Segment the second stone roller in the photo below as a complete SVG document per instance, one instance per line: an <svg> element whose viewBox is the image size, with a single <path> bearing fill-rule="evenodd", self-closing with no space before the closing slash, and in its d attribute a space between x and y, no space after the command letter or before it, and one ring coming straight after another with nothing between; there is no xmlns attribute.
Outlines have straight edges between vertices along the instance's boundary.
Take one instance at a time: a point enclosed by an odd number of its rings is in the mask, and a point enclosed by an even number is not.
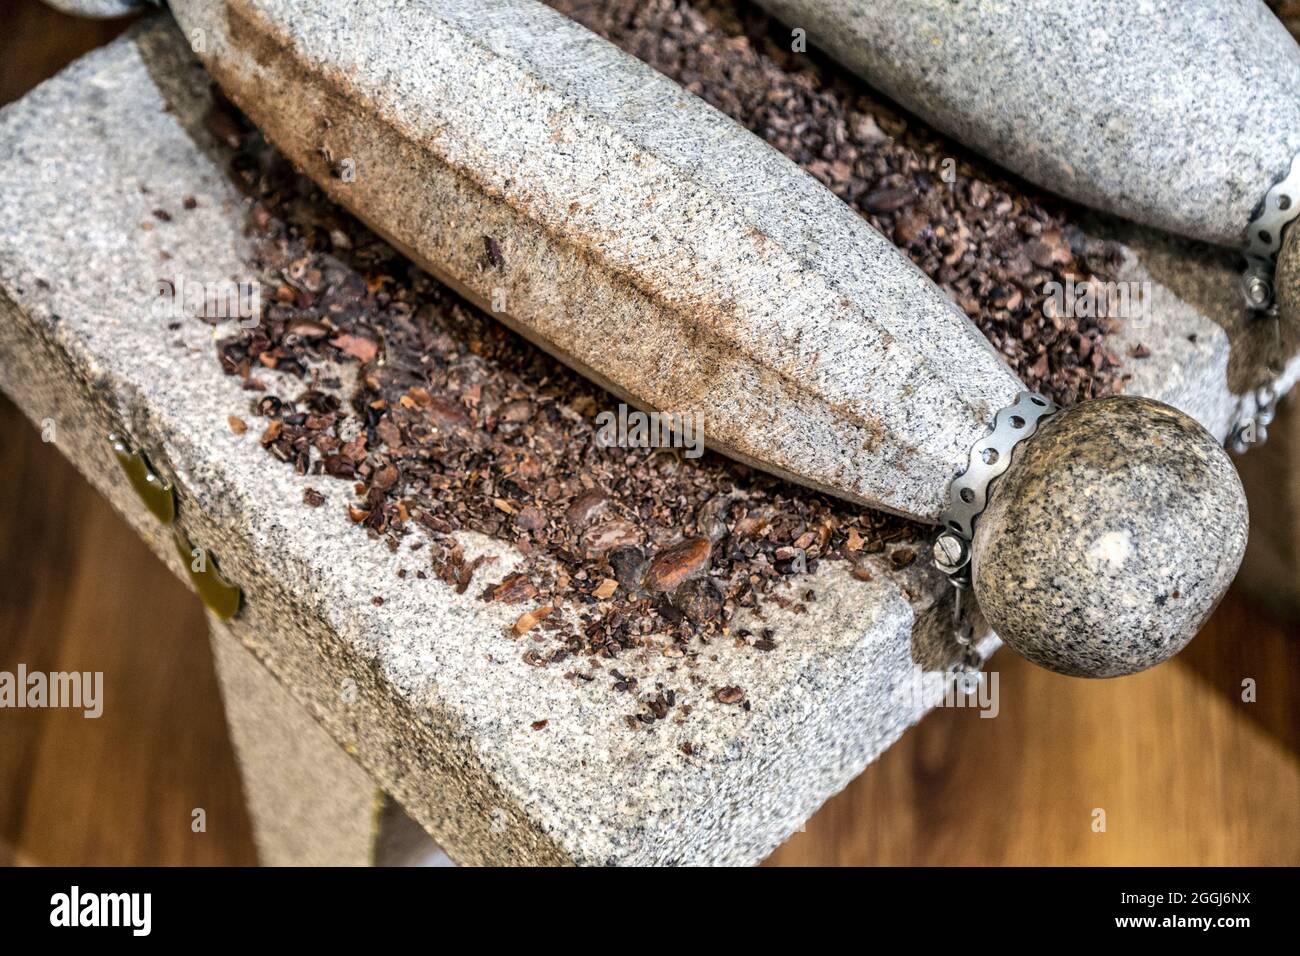
<svg viewBox="0 0 1300 956"><path fill-rule="evenodd" d="M1246 255L1245 304L1261 310L1277 299L1288 336L1300 329L1300 252L1289 248L1273 275L1283 245L1300 246L1300 230L1290 225L1300 210L1300 46L1262 0L1181 0L1177 2L1078 0L759 0L760 5L922 119L1005 168L1052 192L1094 208L1169 232L1241 250Z"/></svg>

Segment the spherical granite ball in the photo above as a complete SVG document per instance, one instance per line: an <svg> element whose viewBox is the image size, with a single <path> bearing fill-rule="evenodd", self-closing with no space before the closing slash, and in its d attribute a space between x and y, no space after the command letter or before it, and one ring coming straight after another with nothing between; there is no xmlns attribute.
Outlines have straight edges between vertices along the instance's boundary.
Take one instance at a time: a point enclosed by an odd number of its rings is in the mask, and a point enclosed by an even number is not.
<svg viewBox="0 0 1300 956"><path fill-rule="evenodd" d="M1217 604L1237 571L1247 540L1247 505L1236 469L1218 442L1194 420L1166 404L1142 398L1117 397L1085 402L1041 422L1038 432L1017 447L1011 467L992 486L990 504L976 522L972 552L974 592L991 627L1027 659L1055 671L1075 676L1110 677L1136 672L1166 660L1189 642Z"/></svg>

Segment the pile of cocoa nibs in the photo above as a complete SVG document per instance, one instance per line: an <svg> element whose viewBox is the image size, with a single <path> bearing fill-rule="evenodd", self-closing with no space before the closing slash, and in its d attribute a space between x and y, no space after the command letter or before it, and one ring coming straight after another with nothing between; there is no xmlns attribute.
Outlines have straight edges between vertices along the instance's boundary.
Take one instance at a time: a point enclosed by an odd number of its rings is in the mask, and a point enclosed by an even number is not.
<svg viewBox="0 0 1300 956"><path fill-rule="evenodd" d="M801 614L817 594L797 581L825 560L845 560L854 576L870 579L866 555L882 555L899 568L915 561L927 528L796 488L709 453L690 460L679 449L606 448L596 441L595 416L618 402L459 298L330 202L218 95L208 126L232 151L230 171L252 199L248 223L266 306L260 323L216 343L222 368L255 394L246 413L262 421L260 439L267 452L305 476L351 483L350 519L395 552L405 547L415 567L398 572L403 587L433 575L461 592L519 609L509 633L524 661L579 682L601 681L628 700L627 725L639 729L689 714L688 695L748 709L753 704L740 681L706 688L690 669L699 656L765 654L792 637L761 625L765 604ZM657 67L787 152L865 215L953 295L1030 384L1066 403L1116 390L1119 365L1105 348L1106 319L1066 324L1043 315L1040 288L1050 277L1106 275L1115 253L965 158L956 159L957 185L943 184L936 173L956 148L861 92L860 85L818 58L782 52L779 29L760 14L725 2L565 3L553 4ZM462 552L455 536L467 530L510 543L526 560L504 578ZM671 659L676 688L632 674L644 652ZM485 234L484 265L500 266L501 246ZM742 629L731 622L740 608L753 609L760 624ZM328 498L308 485L304 506L321 507ZM356 388L345 386L338 369L354 367ZM231 428L249 427L232 414Z"/></svg>
<svg viewBox="0 0 1300 956"><path fill-rule="evenodd" d="M914 560L926 529L899 518L848 505L776 480L710 453L689 460L679 448L609 448L598 443L595 416L618 405L615 400L449 291L328 200L225 104L216 106L208 124L236 148L231 171L253 200L247 222L265 305L260 323L216 342L221 366L256 396L243 414L262 421L259 427L232 415L234 429L258 428L266 452L308 477L352 483L349 518L395 552L405 547L414 560L399 582L376 582L377 592L433 576L484 600L515 606L519 612L509 632L525 662L581 682L600 681L631 698L628 724L638 728L688 712L683 688L747 709L752 702L738 683L699 688L690 667L700 655L770 653L782 638L770 628L728 627L737 610L774 602L798 614L817 598L811 587L796 588L792 597L773 592L773 586L833 558L847 561L860 579L872 576L862 558L880 553L900 567ZM475 531L511 544L526 557L520 569L503 578L463 552L454 537L460 531ZM633 673L635 648L672 659L668 672L682 674L679 689L640 679ZM328 498L309 484L303 503L319 508ZM356 389L349 396L339 369L356 369ZM485 236L483 256L490 263L494 244Z"/></svg>

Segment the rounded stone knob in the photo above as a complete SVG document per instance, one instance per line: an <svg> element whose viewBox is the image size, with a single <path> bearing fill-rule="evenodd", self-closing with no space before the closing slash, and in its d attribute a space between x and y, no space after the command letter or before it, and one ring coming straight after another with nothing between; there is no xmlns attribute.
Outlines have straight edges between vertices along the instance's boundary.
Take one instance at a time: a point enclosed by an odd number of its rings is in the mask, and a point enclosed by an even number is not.
<svg viewBox="0 0 1300 956"><path fill-rule="evenodd" d="M990 502L976 523L972 551L974 593L989 624L1003 639L1031 661L1062 674L1101 678L1134 673L1170 658L1192 639L1219 601L1238 570L1247 540L1247 506L1237 471L1219 443L1194 420L1168 405L1144 398L1116 397L1085 402L1042 421L1037 432L1016 448L1010 468L992 485Z"/></svg>

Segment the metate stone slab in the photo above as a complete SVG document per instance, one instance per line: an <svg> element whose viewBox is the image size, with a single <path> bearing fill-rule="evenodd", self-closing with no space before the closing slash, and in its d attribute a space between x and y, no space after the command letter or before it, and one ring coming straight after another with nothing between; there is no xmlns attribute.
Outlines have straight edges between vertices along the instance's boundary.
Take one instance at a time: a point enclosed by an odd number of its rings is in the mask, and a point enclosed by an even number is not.
<svg viewBox="0 0 1300 956"><path fill-rule="evenodd" d="M1241 259L1232 252L1097 215L1082 222L1090 234L1121 244L1122 260L1115 282L1132 293L1130 313L1110 340L1124 364L1126 394L1157 398L1186 412L1220 440L1226 439L1236 424L1254 417L1258 409L1257 389L1270 384L1278 395L1286 395L1300 379L1300 329L1256 315L1243 308L1238 280Z"/></svg>
<svg viewBox="0 0 1300 956"><path fill-rule="evenodd" d="M211 84L171 22L153 21L78 63L0 114L0 381L33 421L54 421L57 445L180 574L172 541L131 492L105 440L113 429L128 434L178 486L180 524L193 543L217 555L223 575L243 587L245 606L228 628L459 863L750 863L758 861L924 713L928 704L910 694L912 675L952 662L942 584L921 560L898 572L884 554L871 559L872 582L857 581L831 561L797 584L820 595L803 617L769 607L765 625L793 635L766 655L718 642L716 662L702 656L689 719L634 733L623 721L629 706L602 681L583 684L520 660L527 645L505 637L519 610L461 595L437 579L394 584L405 558L372 541L345 516L347 489L320 483L329 501L315 510L301 504L306 480L267 458L254 433L232 435L225 418L249 402L237 379L221 374L212 338L230 331L187 319L176 330L150 313L159 278L222 281L250 277L244 200L225 174L225 158L203 127ZM491 550L499 559L475 583L505 576L519 557L499 544L466 535L468 557ZM645 684L668 677L669 658L632 659ZM716 702L712 686L743 685L753 709ZM192 194L198 207L168 224L150 213Z"/></svg>
<svg viewBox="0 0 1300 956"><path fill-rule="evenodd" d="M805 29L809 45L821 47L931 124L1037 184L1100 210L1193 237L1236 246L1244 246L1246 227L1269 187L1286 173L1300 145L1300 48L1261 0L1134 0L760 0L760 4L790 26Z"/></svg>
<svg viewBox="0 0 1300 956"><path fill-rule="evenodd" d="M249 276L242 198L226 177L224 159L203 128L209 84L172 25L154 21L91 56L0 114L0 382L34 421L55 421L58 445L179 573L171 538L137 503L103 438L113 428L128 432L179 485L181 523L194 542L218 554L225 575L243 586L247 603L229 629L459 862L755 862L923 714L926 704L903 692L913 675L951 662L944 584L918 562L901 572L880 558L867 584L830 562L800 584L820 593L807 616L787 620L773 608L768 624L800 634L768 655L743 655L719 646L719 665L702 664L701 679L742 684L755 705L749 712L702 697L687 723L632 734L606 688L569 683L554 669L528 668L503 631L516 612L483 604L432 579L388 594L382 608L370 604L375 581L390 581L401 562L344 518L345 490L326 486L330 501L318 510L302 506L303 480L268 460L253 435L230 435L225 417L248 402L236 379L220 375L207 327L189 321L174 331L148 313L157 280L182 274L201 281ZM1165 329L1142 366L1146 393L1182 405L1181 396L1213 396L1182 407L1216 430L1237 402L1230 381L1239 332L1177 300L1178 310L1153 316L1152 327ZM180 224L152 222L151 209L190 194L200 203ZM502 576L517 558L483 539L466 538L469 555L494 548ZM1180 247L1169 253L1186 275L1203 268L1193 251Z"/></svg>

